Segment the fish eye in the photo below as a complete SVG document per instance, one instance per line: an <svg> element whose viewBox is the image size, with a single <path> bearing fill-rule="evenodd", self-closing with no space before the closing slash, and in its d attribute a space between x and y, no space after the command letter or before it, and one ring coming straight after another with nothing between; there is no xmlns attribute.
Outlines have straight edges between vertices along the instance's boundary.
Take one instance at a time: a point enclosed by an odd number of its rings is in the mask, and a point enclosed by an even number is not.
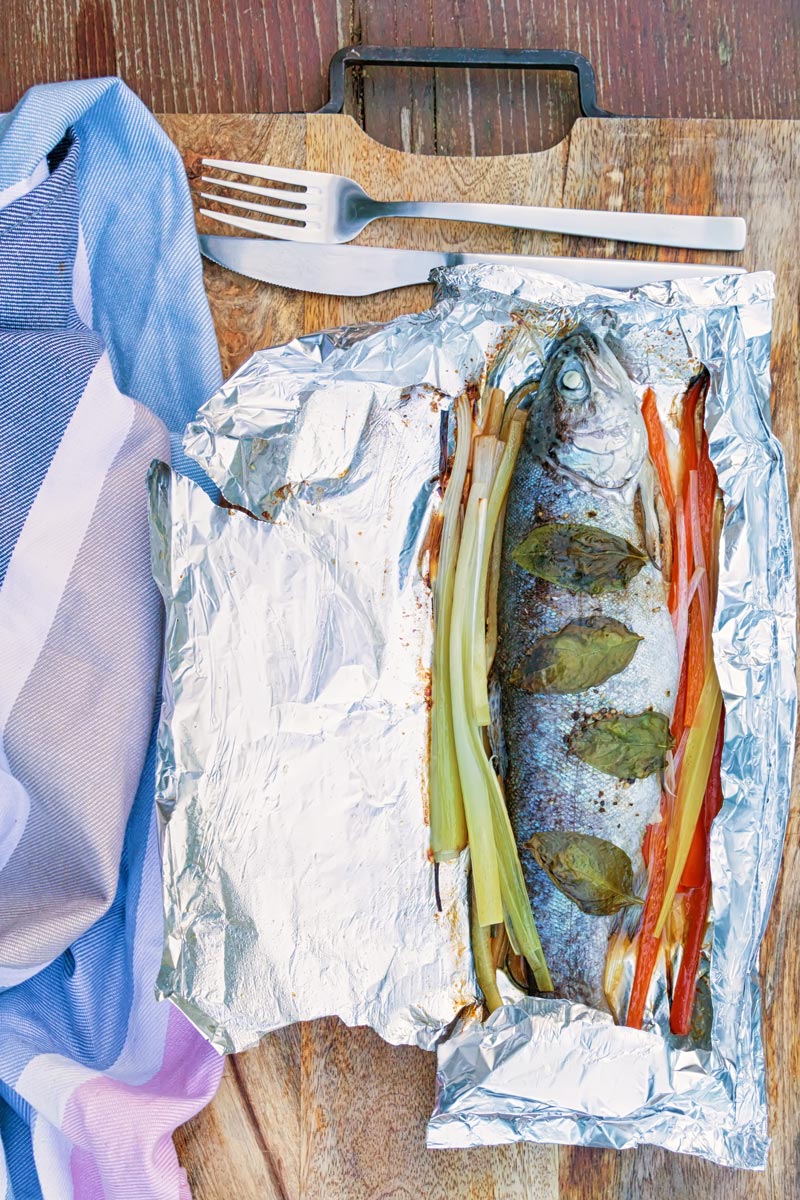
<svg viewBox="0 0 800 1200"><path fill-rule="evenodd" d="M557 387L564 399L571 401L581 401L587 398L590 390L589 381L584 371L573 361L565 364L557 379Z"/></svg>

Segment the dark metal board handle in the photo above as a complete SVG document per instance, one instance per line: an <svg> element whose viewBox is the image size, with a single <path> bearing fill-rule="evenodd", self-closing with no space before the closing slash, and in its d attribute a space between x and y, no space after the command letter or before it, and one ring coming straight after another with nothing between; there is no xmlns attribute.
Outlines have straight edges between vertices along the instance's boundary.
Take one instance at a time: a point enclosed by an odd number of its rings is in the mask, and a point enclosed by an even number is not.
<svg viewBox="0 0 800 1200"><path fill-rule="evenodd" d="M319 111L323 113L341 113L344 107L346 71L349 66L376 65L507 69L514 68L541 70L567 70L577 75L579 102L582 115L589 117L605 117L614 115L597 105L595 75L591 64L582 54L567 50L438 48L420 47L396 48L360 45L340 49L331 59L329 67L329 100Z"/></svg>

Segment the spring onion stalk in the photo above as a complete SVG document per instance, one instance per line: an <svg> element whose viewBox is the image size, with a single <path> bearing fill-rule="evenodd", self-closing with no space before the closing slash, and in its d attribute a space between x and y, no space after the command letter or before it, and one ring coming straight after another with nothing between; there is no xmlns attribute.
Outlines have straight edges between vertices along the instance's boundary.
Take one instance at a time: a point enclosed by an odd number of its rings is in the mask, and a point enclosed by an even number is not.
<svg viewBox="0 0 800 1200"><path fill-rule="evenodd" d="M454 797L458 796L472 863L472 945L478 978L490 1011L501 1004L488 927L502 926L515 952L525 957L541 990L553 990L536 928L501 784L494 770L481 727L489 724L487 653L496 645L497 623L496 606L505 505L510 481L521 443L526 415L515 411L522 392L505 409L502 391L490 390L482 436L471 439L471 412L464 396L457 407L458 437L452 473L445 495L438 571L434 583L434 674L431 763L431 813L432 845L437 861L454 854L457 813ZM459 513L468 473L468 496L459 538ZM490 630L487 637L487 599Z"/></svg>
<svg viewBox="0 0 800 1200"><path fill-rule="evenodd" d="M488 725L490 720L488 696L485 631L486 623L486 582L484 567L490 554L493 529L489 528L491 504L485 500L486 525L474 557L473 608L471 612L473 645L471 651L470 683L477 725ZM495 437L483 436L475 439L473 455L472 488L478 490L479 496L491 497L497 465L502 458L502 445Z"/></svg>
<svg viewBox="0 0 800 1200"><path fill-rule="evenodd" d="M477 909L473 887L471 902L471 942L476 976L489 1012L501 1007L503 1002L497 987L496 969L492 950L490 929L479 924L477 918Z"/></svg>
<svg viewBox="0 0 800 1200"><path fill-rule="evenodd" d="M496 653L498 640L497 609L497 600L502 560L502 549L506 509L505 502L501 509L490 552L487 592L487 617L486 654L487 674L491 671Z"/></svg>
<svg viewBox="0 0 800 1200"><path fill-rule="evenodd" d="M497 600L502 560L502 550L507 504L505 498L499 512L490 552L487 597L487 627L486 650L487 674L491 670L496 652L498 639L497 618ZM508 444L511 425L515 418L522 420L522 430L527 416L527 411L519 413L520 403L539 385L526 384L517 389L512 395L507 403L499 435L502 442Z"/></svg>
<svg viewBox="0 0 800 1200"><path fill-rule="evenodd" d="M503 901L506 928L513 950L525 958L533 972L537 987L542 991L553 991L553 986L535 923L513 832L500 783L488 758L484 755L486 766Z"/></svg>
<svg viewBox="0 0 800 1200"><path fill-rule="evenodd" d="M505 406L505 394L500 388L492 387L489 391L489 403L482 433L492 436L499 437Z"/></svg>
<svg viewBox="0 0 800 1200"><path fill-rule="evenodd" d="M667 850L666 881L663 899L654 932L656 938L660 935L670 911L686 863L707 787L719 726L722 704L722 697L715 667L712 662L707 673L695 716L687 738L678 781L674 820L670 822L669 839Z"/></svg>
<svg viewBox="0 0 800 1200"><path fill-rule="evenodd" d="M491 809L485 770L485 755L475 719L470 683L474 637L470 615L475 609L475 556L481 528L485 537L486 499L473 485L467 504L456 571L450 633L450 677L455 748L468 833L476 900L477 921L482 926L498 924L504 920Z"/></svg>
<svg viewBox="0 0 800 1200"><path fill-rule="evenodd" d="M487 679L485 629L486 592L483 570L484 560L487 556L488 532L487 524L488 510L488 499L479 499L479 517L474 556L472 562L473 575L469 635L470 646L469 681L471 692L472 709L477 726L489 725L490 719Z"/></svg>
<svg viewBox="0 0 800 1200"><path fill-rule="evenodd" d="M442 531L437 573L433 588L434 634L431 687L430 812L431 847L436 862L454 859L467 845L467 830L456 756L450 693L450 629L456 566L459 548L461 500L471 453L471 414L469 400L462 395L456 404L457 438L451 474L445 492L442 508Z"/></svg>
<svg viewBox="0 0 800 1200"><path fill-rule="evenodd" d="M506 405L500 432L500 436L501 440L507 440L508 428L512 419L519 409L523 401L531 394L538 390L538 381L536 382L529 382L522 385L513 392Z"/></svg>

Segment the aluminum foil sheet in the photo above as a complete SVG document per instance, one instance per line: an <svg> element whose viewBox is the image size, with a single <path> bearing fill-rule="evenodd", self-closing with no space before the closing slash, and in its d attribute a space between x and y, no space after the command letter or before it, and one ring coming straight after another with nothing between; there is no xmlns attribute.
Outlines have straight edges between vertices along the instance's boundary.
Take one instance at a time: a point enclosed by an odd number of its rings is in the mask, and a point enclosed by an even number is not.
<svg viewBox="0 0 800 1200"><path fill-rule="evenodd" d="M159 747L159 804L162 817L167 933L159 986L221 1049L240 1049L269 1028L330 1012L373 1027L388 1040L438 1047L437 1095L428 1145L451 1148L531 1139L620 1147L649 1142L739 1166L762 1167L768 1139L756 960L779 864L787 811L796 713L794 572L783 458L769 425L770 274L680 281L620 293L505 267L482 266L441 271L434 308L390 323L318 334L257 354L206 404L186 432L185 449L209 472L234 510L218 508L196 487L159 466L151 476L154 565L167 608L165 699ZM476 995L467 935L465 861L441 872L442 911L437 913L425 822L430 628L425 539L438 499L440 414L465 387L489 381L507 390L539 371L554 337L579 319L606 330L637 384L653 386L662 412L668 411L701 361L711 373L706 426L726 505L714 645L728 715L723 766L725 804L712 832L713 940L708 981L714 1021L706 1048L672 1039L658 1006L646 1032L615 1027L610 1017L576 1003L524 996L506 981L506 1004L483 1025L469 1015L450 1021Z"/></svg>
<svg viewBox="0 0 800 1200"><path fill-rule="evenodd" d="M369 1024L388 1041L429 1045L475 993L465 908L466 862L439 870L441 911L437 911L422 800L426 793L431 617L428 590L415 568L438 463L438 402L424 394L364 386L311 390L283 469L280 495L258 505L262 519L215 505L199 487L160 464L150 474L154 572L167 606L165 679L156 794L164 825L163 854L167 936L158 991L173 1000L222 1051L240 1050L255 1043L263 1032L299 1020L336 1013L350 1024Z"/></svg>

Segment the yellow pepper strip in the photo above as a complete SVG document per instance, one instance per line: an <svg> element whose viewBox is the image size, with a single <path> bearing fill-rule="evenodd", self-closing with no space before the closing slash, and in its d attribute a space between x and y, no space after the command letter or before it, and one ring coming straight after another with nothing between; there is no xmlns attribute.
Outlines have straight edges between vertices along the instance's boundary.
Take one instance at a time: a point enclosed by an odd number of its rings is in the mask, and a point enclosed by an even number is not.
<svg viewBox="0 0 800 1200"><path fill-rule="evenodd" d="M694 719L688 735L680 772L674 810L668 836L665 891L654 933L655 938L660 936L674 900L687 859L705 795L718 731L722 705L722 696L715 667L711 661L703 686Z"/></svg>

